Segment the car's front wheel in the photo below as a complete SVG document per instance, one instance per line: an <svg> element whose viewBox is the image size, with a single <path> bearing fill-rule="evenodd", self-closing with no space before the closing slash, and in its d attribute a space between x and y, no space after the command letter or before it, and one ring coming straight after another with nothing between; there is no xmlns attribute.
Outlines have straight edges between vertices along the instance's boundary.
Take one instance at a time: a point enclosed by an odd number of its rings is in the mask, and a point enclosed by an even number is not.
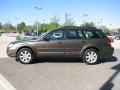
<svg viewBox="0 0 120 90"><path fill-rule="evenodd" d="M97 50L93 49L89 49L85 51L83 55L83 61L87 64L94 64L98 63L99 59L99 54Z"/></svg>
<svg viewBox="0 0 120 90"><path fill-rule="evenodd" d="M34 58L33 57L33 53L31 49L27 48L23 48L19 50L17 54L17 60L24 64L28 64L32 63Z"/></svg>

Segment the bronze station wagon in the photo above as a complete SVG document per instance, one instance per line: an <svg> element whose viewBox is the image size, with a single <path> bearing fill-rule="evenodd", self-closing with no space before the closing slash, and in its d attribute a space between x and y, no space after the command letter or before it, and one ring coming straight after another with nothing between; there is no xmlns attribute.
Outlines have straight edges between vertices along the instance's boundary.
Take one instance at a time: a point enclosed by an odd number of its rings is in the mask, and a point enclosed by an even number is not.
<svg viewBox="0 0 120 90"><path fill-rule="evenodd" d="M99 62L101 57L107 55L112 55L114 50L114 49L111 45L111 41L101 30L97 29L85 29L80 27L72 26L65 26L63 27L57 28L53 30L51 30L42 35L41 36L40 38L36 40L24 41L15 41L10 43L7 48L7 55L12 57L16 57L17 60L24 64L28 64L33 62L38 57L42 57L57 56L64 57L62 56L75 57L79 57L87 64L95 64Z"/></svg>

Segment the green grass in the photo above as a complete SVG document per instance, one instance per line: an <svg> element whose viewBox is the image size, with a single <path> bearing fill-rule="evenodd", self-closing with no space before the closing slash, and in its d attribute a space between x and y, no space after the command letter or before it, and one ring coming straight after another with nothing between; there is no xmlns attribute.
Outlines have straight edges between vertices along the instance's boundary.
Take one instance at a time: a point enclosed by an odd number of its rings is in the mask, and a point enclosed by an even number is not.
<svg viewBox="0 0 120 90"><path fill-rule="evenodd" d="M17 35L16 40L22 40L22 39L19 35L18 37Z"/></svg>

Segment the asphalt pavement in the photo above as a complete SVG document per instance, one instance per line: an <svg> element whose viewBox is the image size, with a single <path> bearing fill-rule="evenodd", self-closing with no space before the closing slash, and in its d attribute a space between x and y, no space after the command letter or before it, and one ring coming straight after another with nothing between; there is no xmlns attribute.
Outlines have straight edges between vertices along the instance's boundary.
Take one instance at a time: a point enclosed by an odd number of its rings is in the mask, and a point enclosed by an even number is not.
<svg viewBox="0 0 120 90"><path fill-rule="evenodd" d="M13 86L15 88L18 90L112 90L120 90L120 85L119 87L120 79L120 73L119 75L120 67L120 50L115 50L115 52L113 56L110 56L103 58L101 63L96 65L87 65L77 59L73 58L69 59L62 59L56 58L46 59L42 59L43 62L39 61L33 64L25 65L21 64L18 62L13 58L0 58L0 72Z"/></svg>
<svg viewBox="0 0 120 90"><path fill-rule="evenodd" d="M119 86L120 80L120 49L118 48L116 48L113 56L111 56L105 57L101 59L101 63L96 65L87 65L78 59L72 58L65 58L67 59L59 58L48 58L39 60L33 64L25 65L22 64L16 61L15 62L15 58L11 58L6 56L5 51L6 46L7 46L10 41L14 40L14 37L10 38L4 37L8 39L4 39L6 40L0 39L0 46L0 90L15 90L13 89L22 90L120 90L120 84Z"/></svg>

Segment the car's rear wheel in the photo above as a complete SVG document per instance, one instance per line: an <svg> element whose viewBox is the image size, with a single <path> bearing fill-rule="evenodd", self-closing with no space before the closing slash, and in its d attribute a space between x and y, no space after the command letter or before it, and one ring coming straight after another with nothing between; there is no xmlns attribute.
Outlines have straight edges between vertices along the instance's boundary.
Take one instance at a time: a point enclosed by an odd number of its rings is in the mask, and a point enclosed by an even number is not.
<svg viewBox="0 0 120 90"><path fill-rule="evenodd" d="M19 50L17 54L17 60L24 64L29 64L33 62L34 57L32 56L34 56L32 50L28 48L23 48Z"/></svg>
<svg viewBox="0 0 120 90"><path fill-rule="evenodd" d="M91 64L89 65L94 64L95 64L99 62L99 52L97 50L93 49L89 49L85 51L83 55L83 61L87 64Z"/></svg>

